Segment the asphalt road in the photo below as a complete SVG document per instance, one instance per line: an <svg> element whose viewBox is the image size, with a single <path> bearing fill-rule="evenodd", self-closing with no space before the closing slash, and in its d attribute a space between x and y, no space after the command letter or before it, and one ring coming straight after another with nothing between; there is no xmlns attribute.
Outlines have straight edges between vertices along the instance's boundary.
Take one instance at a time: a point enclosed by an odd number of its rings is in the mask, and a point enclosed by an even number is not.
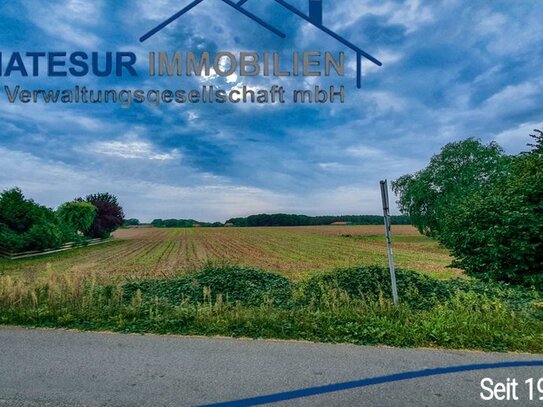
<svg viewBox="0 0 543 407"><path fill-rule="evenodd" d="M106 334L0 327L0 407L154 406L190 406L234 400L409 371L450 366L511 361L543 360L543 355L505 354L418 349L401 349L287 342ZM543 367L516 367L511 368L448 374L369 386L275 403L274 406L463 406L514 406L543 405L543 401L528 402L528 388L523 382L529 378L543 378ZM517 392L520 401L484 402L480 396L482 378L491 378L495 382L515 378L520 383Z"/></svg>

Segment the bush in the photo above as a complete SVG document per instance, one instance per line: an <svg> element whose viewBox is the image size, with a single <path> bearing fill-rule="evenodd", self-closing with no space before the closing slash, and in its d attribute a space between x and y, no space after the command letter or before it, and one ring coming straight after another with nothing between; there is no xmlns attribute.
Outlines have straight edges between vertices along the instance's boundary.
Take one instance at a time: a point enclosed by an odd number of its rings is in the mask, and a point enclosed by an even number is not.
<svg viewBox="0 0 543 407"><path fill-rule="evenodd" d="M466 294L471 293L485 297L491 300L502 301L515 311L526 312L532 316L543 320L543 308L536 306L543 303L543 293L502 283L485 283L474 280L463 279L439 280L413 271L398 269L396 273L400 303L414 309L430 309L441 303L447 302L458 294ZM391 298L391 286L389 270L379 266L366 266L362 267L341 269L334 271L313 276L306 280L299 283L298 300L301 304L319 304L327 300L331 292L336 291L344 293L352 299L375 301L384 298Z"/></svg>
<svg viewBox="0 0 543 407"><path fill-rule="evenodd" d="M50 275L47 281L26 282L22 280L0 276L0 324L8 324L135 332L172 333L190 335L223 335L262 338L296 339L326 342L346 342L358 344L381 344L393 346L434 346L457 348L543 352L543 318L534 318L534 309L542 310L542 294L522 288L510 289L506 287L463 280L450 282L439 281L403 271L399 272L401 302L398 308L380 294L387 277L386 269L375 267L346 269L313 277L296 285L295 289L282 277L252 269L209 266L194 275L168 280L133 283L122 286L103 286L77 276ZM417 304L416 297L405 293L417 288L420 298L431 297L443 288L446 295L435 298L435 303L422 309L409 304ZM318 300L304 299L303 290L310 297ZM217 293L223 294L224 301L218 301ZM365 288L375 291L358 292ZM338 287L351 292L351 296Z"/></svg>
<svg viewBox="0 0 543 407"><path fill-rule="evenodd" d="M44 222L33 225L26 235L26 239L27 241L25 249L32 250L54 249L63 245L66 241L67 230L63 230L61 226L57 223L49 222Z"/></svg>
<svg viewBox="0 0 543 407"><path fill-rule="evenodd" d="M124 213L122 208L119 204L117 199L114 195L107 193L97 193L99 194L88 195L84 201L93 205L96 209L96 215L92 224L86 234L88 237L105 239L109 237L111 233L121 226L124 221ZM84 202L81 198L77 201Z"/></svg>
<svg viewBox="0 0 543 407"><path fill-rule="evenodd" d="M394 183L394 189L400 196L399 204L402 211L410 214L421 232L434 236L450 250L455 259L453 265L464 269L467 274L488 281L492 280L535 287L543 291L543 132L535 131L539 134L533 136L536 141L531 152L511 157L504 156L500 148L495 143L485 147L472 139L446 146L439 155L433 157L428 167L416 174L404 176Z"/></svg>
<svg viewBox="0 0 543 407"><path fill-rule="evenodd" d="M304 303L318 303L327 298L331 291L338 290L346 294L351 298L375 301L382 297L387 298L391 297L391 283L389 270L379 266L366 266L362 267L342 269L313 276L299 285ZM451 297L455 290L450 288L447 283L416 272L398 269L396 272L398 292L402 303L418 309L428 308L443 300Z"/></svg>
<svg viewBox="0 0 543 407"><path fill-rule="evenodd" d="M484 146L479 140L468 139L458 142L450 143L443 147L439 154L434 155L426 168L414 174L405 175L392 183L393 190L399 197L398 205L402 212L409 215L413 223L421 233L434 237L440 237L442 230L442 217L449 207L454 206L457 201L462 201L464 197L481 188L494 182L508 173L510 158L505 155L501 147L494 142Z"/></svg>
<svg viewBox="0 0 543 407"><path fill-rule="evenodd" d="M57 214L61 220L72 228L74 232L80 232L84 233L88 232L93 223L96 216L96 207L90 203L86 202L80 202L76 201L74 202L69 202L64 204L57 210Z"/></svg>
<svg viewBox="0 0 543 407"><path fill-rule="evenodd" d="M239 302L244 305L258 305L269 302L275 305L285 305L291 298L292 283L285 277L251 268L247 268L231 266L223 266L207 265L200 271L194 274L167 280L148 280L136 283L130 283L124 286L125 295L130 297L139 289L145 297L157 297L167 299L176 305L184 300L199 302L207 301L215 302L218 296L222 297L225 302Z"/></svg>
<svg viewBox="0 0 543 407"><path fill-rule="evenodd" d="M10 251L15 252L23 251L27 244L27 240L25 234L17 233L8 228L5 224L0 224L0 246Z"/></svg>
<svg viewBox="0 0 543 407"><path fill-rule="evenodd" d="M27 200L19 189L14 189L3 192L0 196L0 245L10 251L16 252L30 250L42 250L46 249L57 248L73 238L74 233L68 226L61 221L51 209L39 205L31 200Z"/></svg>
<svg viewBox="0 0 543 407"><path fill-rule="evenodd" d="M443 218L443 231L441 240L446 247L450 248L455 260L454 265L463 268L468 274L487 280L496 280L536 287L543 291L543 142L531 152L519 155L512 162L510 175L499 181L468 196L449 210Z"/></svg>
<svg viewBox="0 0 543 407"><path fill-rule="evenodd" d="M144 298L151 299L156 297L167 300L173 304L179 304L185 301L196 303L215 303L219 295L224 303L238 303L248 306L271 305L289 309L296 309L307 306L325 307L330 301L341 297L347 301L375 302L392 298L389 270L379 266L368 266L340 269L334 271L315 275L298 283L294 283L282 276L257 269L233 266L219 266L210 264L193 274L172 279L154 280L146 280L122 285L125 299L132 299L139 290ZM513 310L528 313L543 320L543 310L535 305L543 302L543 293L523 288L514 287L501 283L484 283L464 279L440 280L416 272L399 269L397 273L397 282L401 305L418 310L430 309L441 303L447 302L459 293L471 293L507 303Z"/></svg>
<svg viewBox="0 0 543 407"><path fill-rule="evenodd" d="M0 224L3 224L12 231L16 233L20 233L27 232L35 223L39 222L42 218L47 217L49 210L46 208L37 204L31 200L27 200L20 189L15 188L13 189L4 191L0 196Z"/></svg>

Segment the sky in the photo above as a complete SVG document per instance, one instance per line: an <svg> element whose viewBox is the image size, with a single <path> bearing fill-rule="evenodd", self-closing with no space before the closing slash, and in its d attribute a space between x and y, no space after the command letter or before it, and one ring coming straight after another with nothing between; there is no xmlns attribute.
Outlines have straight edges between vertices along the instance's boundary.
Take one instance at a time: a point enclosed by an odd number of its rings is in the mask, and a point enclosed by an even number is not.
<svg viewBox="0 0 543 407"><path fill-rule="evenodd" d="M362 89L355 88L355 54L272 0L249 0L244 7L286 33L286 39L281 39L219 0L207 0L143 44L138 41L143 34L188 4L190 0L49 0L14 0L0 4L0 51L5 55L14 51L129 51L137 54L144 74L148 51L277 51L285 55L297 51L346 51L346 77L328 79L332 85L346 85L345 104L301 105L165 105L155 108L138 105L126 110L116 105L82 105L10 104L4 92L0 92L0 190L19 186L26 196L51 207L91 193L107 191L117 195L128 216L147 221L157 218L191 218L203 221L224 221L229 218L259 213L350 214L380 214L379 179L395 179L423 168L445 143L471 137L498 142L510 155L525 150L532 128L543 128L543 23L543 2L536 0L511 1L455 0L430 1L408 0L324 0L324 24L384 63L381 68L364 61ZM142 74L137 78L46 78L0 77L0 85L66 89L80 84L93 88L190 89L209 84L226 89L244 85L263 88L276 84L301 87L321 83L312 78L271 78L210 77L154 78ZM307 0L289 0L302 11L307 11Z"/></svg>

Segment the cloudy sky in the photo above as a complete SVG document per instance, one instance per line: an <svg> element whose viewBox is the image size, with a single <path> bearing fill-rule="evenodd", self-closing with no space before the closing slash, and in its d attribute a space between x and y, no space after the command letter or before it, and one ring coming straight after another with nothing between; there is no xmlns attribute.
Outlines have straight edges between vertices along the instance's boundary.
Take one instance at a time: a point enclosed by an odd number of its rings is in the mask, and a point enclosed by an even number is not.
<svg viewBox="0 0 543 407"><path fill-rule="evenodd" d="M510 153L522 151L533 128L543 128L543 23L543 1L449 0L438 1L397 0L324 0L324 24L384 62L383 68L365 64L362 90L355 89L355 57L350 51L271 0L249 0L244 6L287 34L284 41L218 0L205 0L198 7L141 45L140 36L188 4L191 0L49 0L14 0L0 4L0 49L5 56L12 51L133 51L144 64L148 51L282 51L346 51L347 77L332 79L333 84L346 86L346 104L313 105L179 105L123 109L118 106L74 106L9 103L3 89L0 95L0 190L18 185L30 197L51 207L88 193L106 191L117 194L128 216L148 221L157 218L195 218L206 222L265 212L281 212L315 214L380 213L378 179L393 178L420 169L447 142L476 136L485 142L496 140ZM192 89L207 83L226 89L243 85L265 88L277 83L292 87L312 86L316 82L299 78L279 81L271 78L149 78L143 64L137 79L64 78L60 80L45 78L0 77L0 84L28 88L69 88L79 84L92 88ZM306 12L308 0L290 0L292 4Z"/></svg>

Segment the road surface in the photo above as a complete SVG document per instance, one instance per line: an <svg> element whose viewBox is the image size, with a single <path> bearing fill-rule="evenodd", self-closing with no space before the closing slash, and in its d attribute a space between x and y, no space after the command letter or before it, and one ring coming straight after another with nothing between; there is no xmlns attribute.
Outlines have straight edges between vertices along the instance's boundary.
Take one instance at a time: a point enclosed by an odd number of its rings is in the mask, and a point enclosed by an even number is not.
<svg viewBox="0 0 543 407"><path fill-rule="evenodd" d="M154 336L125 335L0 327L0 407L154 406L194 406L242 399L423 369L511 361L543 360L543 355L505 354L419 349L402 349L288 342ZM543 401L529 402L527 385L523 382L530 378L543 378L543 366L454 373L373 385L277 402L272 406L389 406L393 407L450 406L543 405ZM515 378L519 383L516 402L486 402L482 400L480 383L483 378L493 379L493 383Z"/></svg>

